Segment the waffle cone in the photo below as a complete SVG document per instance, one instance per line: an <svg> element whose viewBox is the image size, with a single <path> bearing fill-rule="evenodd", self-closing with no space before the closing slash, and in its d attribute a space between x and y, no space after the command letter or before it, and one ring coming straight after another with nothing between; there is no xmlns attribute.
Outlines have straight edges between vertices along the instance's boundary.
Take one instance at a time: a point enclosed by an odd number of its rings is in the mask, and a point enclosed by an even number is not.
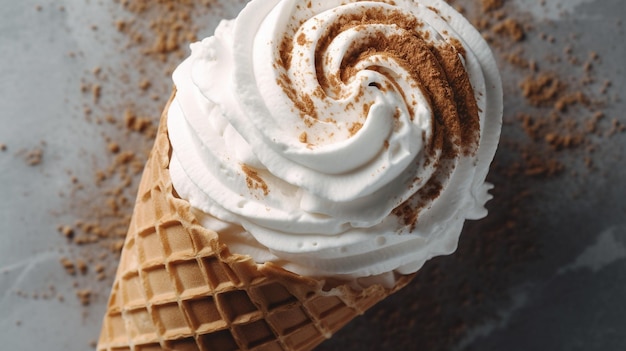
<svg viewBox="0 0 626 351"><path fill-rule="evenodd" d="M354 290L346 283L329 288L324 280L307 278L287 271L273 264L257 264L250 257L233 253L219 240L218 233L202 227L192 213L188 202L177 197L172 185L168 169L171 152L166 123L167 106L161 118L157 138L143 174L129 230L126 238L97 347L97 351L196 350L210 351L229 350L311 350L358 315L408 283L411 276L401 277L391 290L375 285L363 290Z"/></svg>

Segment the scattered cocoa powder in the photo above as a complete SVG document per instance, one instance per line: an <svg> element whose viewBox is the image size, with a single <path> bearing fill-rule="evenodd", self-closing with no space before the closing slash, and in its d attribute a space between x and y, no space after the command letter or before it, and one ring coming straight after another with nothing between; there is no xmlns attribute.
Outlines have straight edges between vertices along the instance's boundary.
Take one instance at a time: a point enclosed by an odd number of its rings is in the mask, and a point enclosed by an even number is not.
<svg viewBox="0 0 626 351"><path fill-rule="evenodd" d="M77 259L76 262L76 267L81 274L86 274L88 269L87 263L83 260L81 259Z"/></svg>
<svg viewBox="0 0 626 351"><path fill-rule="evenodd" d="M75 275L76 273L76 268L73 262L67 258L63 257L60 261L62 266L64 267L67 273L71 275Z"/></svg>
<svg viewBox="0 0 626 351"><path fill-rule="evenodd" d="M93 293L91 290L87 289L76 290L76 295L83 306L88 306L91 302L92 295Z"/></svg>
<svg viewBox="0 0 626 351"><path fill-rule="evenodd" d="M559 97L566 85L553 73L541 73L536 76L528 76L521 82L520 86L523 95L529 103L535 106L545 106L555 102Z"/></svg>
<svg viewBox="0 0 626 351"><path fill-rule="evenodd" d="M482 9L485 13L486 12L492 11L500 9L503 5L504 0L481 0Z"/></svg>
<svg viewBox="0 0 626 351"><path fill-rule="evenodd" d="M197 39L198 23L203 26L204 22L196 21L212 11L219 11L220 7L210 0L192 1L155 0L116 0L109 4L101 4L103 8L110 8L112 27L122 35L122 40L117 44L119 53L129 61L121 66L112 66L104 61L82 75L78 90L84 95L83 104L77 108L83 114L85 122L101 131L104 148L102 153L106 158L96 155L99 161L94 165L92 177L68 175L68 189L59 194L68 200L67 208L62 211L77 219L73 223L60 225L58 230L70 243L67 251L77 251L70 256L84 257L76 260L62 259L61 264L67 272L76 278L75 287L101 280L103 288L109 288L129 224L139 179L153 142L159 118L167 96L171 90L171 74L174 68L188 52L188 44ZM78 289L77 296L86 306L93 297L89 289ZM41 163L42 151L28 158L28 162L34 164ZM83 53L71 52L67 54L74 59L86 59ZM87 29L98 32L101 28L97 24L87 24Z"/></svg>
<svg viewBox="0 0 626 351"><path fill-rule="evenodd" d="M74 235L74 231L70 226L64 225L63 226L59 226L59 232L61 232L66 238L71 239Z"/></svg>
<svg viewBox="0 0 626 351"><path fill-rule="evenodd" d="M99 102L102 92L102 86L99 84L94 84L91 89L94 103L96 104Z"/></svg>
<svg viewBox="0 0 626 351"><path fill-rule="evenodd" d="M507 19L499 23L493 27L494 32L501 35L506 35L516 42L522 41L525 37L525 33L524 29L520 23L515 20L511 18L507 18Z"/></svg>
<svg viewBox="0 0 626 351"><path fill-rule="evenodd" d="M120 148L119 144L114 142L110 142L108 145L108 149L111 153L116 154L120 152Z"/></svg>
<svg viewBox="0 0 626 351"><path fill-rule="evenodd" d="M22 150L17 153L22 156L26 164L30 166L36 166L40 165L43 161L44 151L41 147L37 147L31 150Z"/></svg>

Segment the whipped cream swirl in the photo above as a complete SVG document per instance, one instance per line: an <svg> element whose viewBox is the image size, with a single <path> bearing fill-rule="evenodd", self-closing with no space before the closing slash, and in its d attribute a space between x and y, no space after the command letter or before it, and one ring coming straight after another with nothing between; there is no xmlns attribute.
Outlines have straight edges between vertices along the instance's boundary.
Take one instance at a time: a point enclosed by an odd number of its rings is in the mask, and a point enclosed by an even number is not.
<svg viewBox="0 0 626 351"><path fill-rule="evenodd" d="M249 254L260 262L273 261L297 273L317 276L362 277L392 272L405 274L417 271L429 257L454 252L464 220L485 217L484 204L489 198L485 177L497 146L501 124L502 100L499 73L487 44L470 24L442 0L340 1L253 0L234 20L221 22L213 36L192 45L192 55L175 70L176 97L168 113L168 126L173 150L170 171L177 194L191 202L204 225L218 231L233 252Z"/></svg>

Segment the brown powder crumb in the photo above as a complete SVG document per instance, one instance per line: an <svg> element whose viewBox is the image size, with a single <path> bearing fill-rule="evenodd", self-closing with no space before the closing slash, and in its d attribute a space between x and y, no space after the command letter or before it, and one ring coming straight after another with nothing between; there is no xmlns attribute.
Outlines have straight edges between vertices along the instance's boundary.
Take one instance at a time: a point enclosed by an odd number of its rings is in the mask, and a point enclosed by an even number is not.
<svg viewBox="0 0 626 351"><path fill-rule="evenodd" d="M297 41L298 45L303 46L308 43L307 42L307 41L305 33L301 33L297 38Z"/></svg>
<svg viewBox="0 0 626 351"><path fill-rule="evenodd" d="M112 115L109 114L104 117L105 121L109 123L109 124L113 124L113 125L117 123L117 119Z"/></svg>
<svg viewBox="0 0 626 351"><path fill-rule="evenodd" d="M569 134L564 135L560 135L556 133L549 133L545 135L545 141L551 146L555 149L559 150L565 148L569 148L577 146L583 143L583 139L581 135L576 136Z"/></svg>
<svg viewBox="0 0 626 351"><path fill-rule="evenodd" d="M135 153L131 151L127 151L119 154L116 158L114 164L114 166L118 166L127 165L131 163L135 158Z"/></svg>
<svg viewBox="0 0 626 351"><path fill-rule="evenodd" d="M626 130L626 124L625 124L616 118L613 118L611 122L611 128L607 131L606 135L608 136L612 136L618 133L624 133Z"/></svg>
<svg viewBox="0 0 626 351"><path fill-rule="evenodd" d="M433 201L439 197L443 188L442 183L435 179L431 179L414 195L405 202L393 210L392 213L396 216L407 226L413 231L418 223L420 213L423 209L428 207Z"/></svg>
<svg viewBox="0 0 626 351"><path fill-rule="evenodd" d="M94 268L94 271L97 273L103 273L105 270L105 266L101 264L96 264Z"/></svg>
<svg viewBox="0 0 626 351"><path fill-rule="evenodd" d="M269 195L269 189L267 185L263 179L259 175L257 171L253 169L248 165L242 164L241 167L242 171L246 174L246 181L248 188L252 190L252 189L256 190L261 189L264 195Z"/></svg>
<svg viewBox="0 0 626 351"><path fill-rule="evenodd" d="M140 82L139 87L142 90L147 90L151 87L152 83L149 80L145 79Z"/></svg>
<svg viewBox="0 0 626 351"><path fill-rule="evenodd" d="M145 117L138 117L131 109L127 109L124 114L124 123L127 129L131 131L141 133L145 133L152 129L153 129L153 119ZM152 134L155 132L151 132L148 134Z"/></svg>
<svg viewBox="0 0 626 351"><path fill-rule="evenodd" d="M71 239L74 235L74 230L69 226L65 225L59 227L59 232L61 232L66 238Z"/></svg>
<svg viewBox="0 0 626 351"><path fill-rule="evenodd" d="M600 94L605 95L608 91L608 90L612 85L612 81L608 80L605 80L602 85L600 89Z"/></svg>
<svg viewBox="0 0 626 351"><path fill-rule="evenodd" d="M572 93L566 94L562 96L555 102L554 107L558 111L562 112L566 111L570 106L581 104L579 105L584 105L589 106L591 102L585 94L580 91L577 91Z"/></svg>
<svg viewBox="0 0 626 351"><path fill-rule="evenodd" d="M598 125L601 120L604 119L605 115L603 111L597 111L593 114L591 119L587 121L586 128L586 132L589 133L594 133L598 131Z"/></svg>
<svg viewBox="0 0 626 351"><path fill-rule="evenodd" d="M357 134L361 129L363 126L363 124L359 122L354 122L349 129L349 132L351 136L353 136Z"/></svg>
<svg viewBox="0 0 626 351"><path fill-rule="evenodd" d="M483 0L481 1L482 9L485 13L486 12L492 11L500 9L503 5L503 0Z"/></svg>
<svg viewBox="0 0 626 351"><path fill-rule="evenodd" d="M107 175L103 171L99 170L94 174L94 182L96 185L100 185L101 184L107 179Z"/></svg>
<svg viewBox="0 0 626 351"><path fill-rule="evenodd" d="M512 53L508 54L505 54L504 57L505 60L512 65L518 67L518 68L527 69L531 71L536 71L536 66L535 62L526 59L518 53Z"/></svg>
<svg viewBox="0 0 626 351"><path fill-rule="evenodd" d="M110 247L111 251L118 253L120 253L122 250L124 244L124 240L122 239L120 239L112 244Z"/></svg>
<svg viewBox="0 0 626 351"><path fill-rule="evenodd" d="M116 154L120 152L120 148L119 144L114 142L110 142L107 147L110 152Z"/></svg>
<svg viewBox="0 0 626 351"><path fill-rule="evenodd" d="M25 161L28 165L32 166L36 166L41 164L43 161L43 150L40 148L36 148L27 152L25 155Z"/></svg>
<svg viewBox="0 0 626 351"><path fill-rule="evenodd" d="M94 84L91 89L94 103L98 103L101 97L102 93L102 86L98 84Z"/></svg>
<svg viewBox="0 0 626 351"><path fill-rule="evenodd" d="M304 133L301 133L299 137L299 141L302 143L308 143L308 134L306 132L302 132Z"/></svg>
<svg viewBox="0 0 626 351"><path fill-rule="evenodd" d="M559 97L565 86L565 85L555 74L549 73L542 73L536 76L528 76L521 82L520 86L523 95L532 106L544 106L552 104Z"/></svg>
<svg viewBox="0 0 626 351"><path fill-rule="evenodd" d="M428 6L428 10L429 9L435 13L439 15L440 13L440 11L436 8L432 6Z"/></svg>
<svg viewBox="0 0 626 351"><path fill-rule="evenodd" d="M117 30L121 32L124 32L126 29L126 22L122 20L116 20L114 24Z"/></svg>
<svg viewBox="0 0 626 351"><path fill-rule="evenodd" d="M92 291L88 289L82 289L76 291L76 294L79 300L83 306L87 306L91 303Z"/></svg>
<svg viewBox="0 0 626 351"><path fill-rule="evenodd" d="M511 18L509 18L500 23L495 25L493 29L495 33L502 35L506 35L516 42L522 41L525 37L525 32L523 26L518 22Z"/></svg>
<svg viewBox="0 0 626 351"><path fill-rule="evenodd" d="M539 155L524 154L524 164L518 166L523 170L523 174L527 176L534 177L540 176L549 177L557 175L561 173L564 169L564 165L560 162L558 160L545 158Z"/></svg>
<svg viewBox="0 0 626 351"><path fill-rule="evenodd" d="M73 262L67 258L65 257L64 257L60 259L60 262L63 267L69 275L76 275L76 268Z"/></svg>
<svg viewBox="0 0 626 351"><path fill-rule="evenodd" d="M2 143L0 143L0 151L3 152L8 150L6 149L8 149L6 144Z"/></svg>
<svg viewBox="0 0 626 351"><path fill-rule="evenodd" d="M84 275L87 273L88 267L85 261L81 259L77 259L76 262L76 267L81 274Z"/></svg>

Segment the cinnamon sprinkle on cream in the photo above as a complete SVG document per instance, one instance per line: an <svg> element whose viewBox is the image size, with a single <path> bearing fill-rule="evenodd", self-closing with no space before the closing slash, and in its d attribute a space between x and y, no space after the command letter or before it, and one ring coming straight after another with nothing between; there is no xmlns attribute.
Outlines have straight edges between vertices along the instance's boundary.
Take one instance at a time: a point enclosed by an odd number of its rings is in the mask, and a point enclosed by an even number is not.
<svg viewBox="0 0 626 351"><path fill-rule="evenodd" d="M249 166L243 163L241 166L242 171L246 174L246 183L249 189L254 190L261 190L266 197L269 193L269 189L267 185L263 179L259 175L257 171L253 169Z"/></svg>
<svg viewBox="0 0 626 351"><path fill-rule="evenodd" d="M370 84L374 88L396 91L404 100L411 120L415 118L415 94L402 88L397 79L405 79L413 89L420 91L431 105L432 115L432 138L425 143L424 163L438 166L432 180L401 208L394 212L410 226L415 226L419 211L429 205L437 197L449 175L453 171L456 158L474 155L478 147L480 132L480 117L476 96L462 60L467 55L462 42L443 32L445 41L434 41L427 31L422 31L423 23L414 16L396 9L380 8L368 8L357 14L343 14L329 24L325 32L319 39L315 48L315 67L319 88L311 95L319 100L344 98L350 93L343 90L358 74L358 63L369 60L388 61L400 66L403 71L400 78L385 70L375 66L367 68L387 77L389 83L383 87L380 83ZM280 53L274 66L282 70L277 82L300 115L305 125L310 128L315 122L325 120L311 96L302 93L293 83L291 69L294 45L310 45L304 33L298 33L298 26L290 28L279 44ZM327 73L323 67L329 64L327 52L333 40L343 32L375 24L394 24L403 34L374 33L351 44L343 55L338 72ZM344 107L348 110L358 109L366 119L372 104L364 99L359 94ZM363 126L363 121L350 121L345 125L350 136L354 136ZM257 183L249 173L248 185L253 189ZM300 135L300 141L304 143L310 139L310 135ZM501 6L497 1L488 7L493 8ZM399 118L398 109L394 118Z"/></svg>
<svg viewBox="0 0 626 351"><path fill-rule="evenodd" d="M304 133L301 133L299 137L299 141L302 143L308 143L308 134L306 132L302 132Z"/></svg>

